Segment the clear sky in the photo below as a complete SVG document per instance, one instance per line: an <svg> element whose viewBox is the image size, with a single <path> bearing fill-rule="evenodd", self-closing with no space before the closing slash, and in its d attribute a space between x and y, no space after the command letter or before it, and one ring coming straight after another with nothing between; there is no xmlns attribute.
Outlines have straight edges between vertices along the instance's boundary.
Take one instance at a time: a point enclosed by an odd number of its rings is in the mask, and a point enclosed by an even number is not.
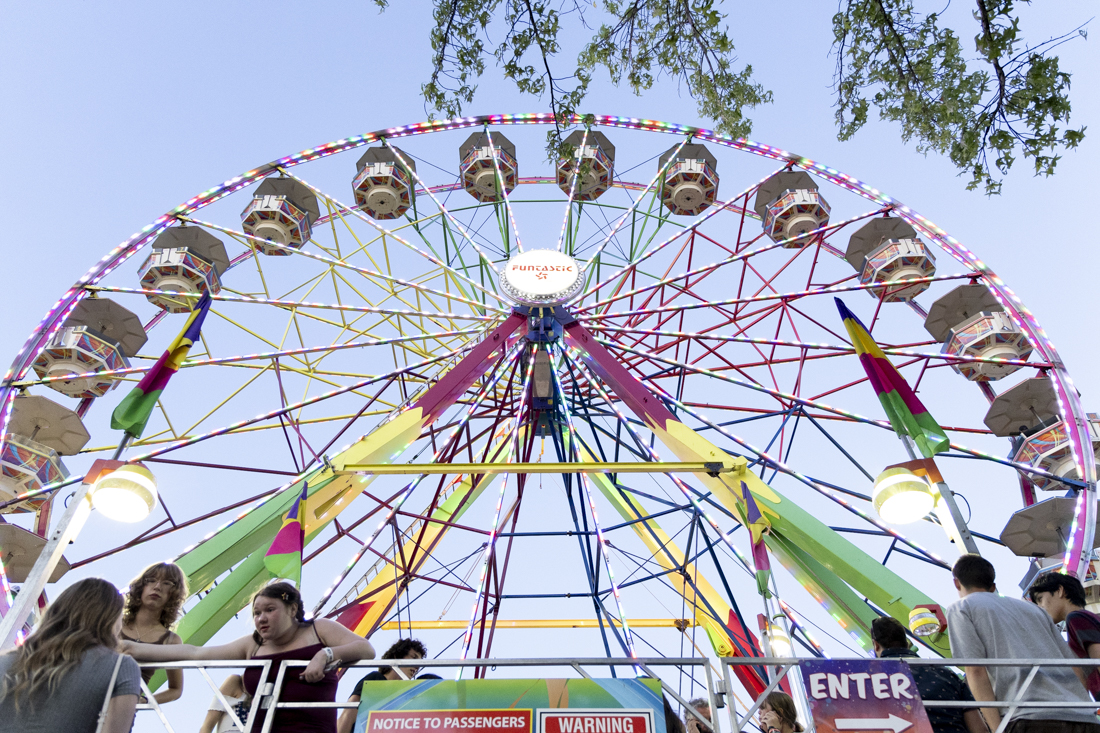
<svg viewBox="0 0 1100 733"><path fill-rule="evenodd" d="M5 113L0 118L0 142L5 152L0 179L0 256L6 281L5 316L0 323L0 359L12 359L38 320L67 288L110 249L175 205L245 170L296 151L355 134L427 119L418 88L429 72L429 2L396 2L382 15L371 2L202 2L107 5L73 2L8 4L4 12L5 43L0 44L0 71ZM1074 124L1092 128L1081 149L1064 157L1054 178L1034 178L1021 160L998 198L968 191L947 160L919 155L899 139L897 126L873 120L850 143L837 142L832 109L831 3L803 0L781 4L727 3L739 57L776 96L772 105L753 111L753 138L824 162L872 184L929 217L985 260L1035 313L1067 363L1088 409L1100 408L1100 378L1094 366L1100 355L1094 336L1096 249L1091 211L1096 209L1095 175L1100 159L1092 132L1100 115L1100 59L1095 42L1076 40L1060 48L1063 69L1073 71ZM709 126L675 82L663 80L641 98L614 88L599 73L584 110ZM1094 3L1059 1L1021 7L1024 33L1035 42L1068 30L1091 18ZM490 68L468 113L545 111L539 100L519 95ZM948 14L968 18L969 7L956 2ZM531 150L526 157L537 168L541 151Z"/></svg>

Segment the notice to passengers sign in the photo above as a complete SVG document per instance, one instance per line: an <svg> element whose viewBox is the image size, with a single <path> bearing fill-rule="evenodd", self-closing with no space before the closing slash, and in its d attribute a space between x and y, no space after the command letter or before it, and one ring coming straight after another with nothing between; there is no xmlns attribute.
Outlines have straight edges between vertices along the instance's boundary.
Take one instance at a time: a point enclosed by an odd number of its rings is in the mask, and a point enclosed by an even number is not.
<svg viewBox="0 0 1100 733"><path fill-rule="evenodd" d="M854 660L821 660L804 660L799 666L817 733L840 733L886 731L893 733L933 733L922 701L908 666L896 659Z"/></svg>
<svg viewBox="0 0 1100 733"><path fill-rule="evenodd" d="M472 710L432 710L376 710L370 711L366 728L367 733L532 733L532 709Z"/></svg>

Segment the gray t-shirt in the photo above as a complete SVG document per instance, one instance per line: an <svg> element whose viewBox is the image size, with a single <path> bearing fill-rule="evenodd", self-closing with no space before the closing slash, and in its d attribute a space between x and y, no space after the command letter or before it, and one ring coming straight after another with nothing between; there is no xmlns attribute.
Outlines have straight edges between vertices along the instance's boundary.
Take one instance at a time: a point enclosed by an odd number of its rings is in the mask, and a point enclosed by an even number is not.
<svg viewBox="0 0 1100 733"><path fill-rule="evenodd" d="M14 701L8 697L0 700L0 733L56 733L61 730L70 733L94 733L117 657L117 653L104 647L95 647L85 652L80 662L62 678L58 687L52 695L43 693L21 700L20 713L16 713ZM140 694L140 670L138 664L129 656L124 655L111 697ZM13 662L13 653L0 654L0 680L6 675Z"/></svg>
<svg viewBox="0 0 1100 733"><path fill-rule="evenodd" d="M947 609L948 630L952 655L957 658L1022 659L1076 659L1047 613L1035 605L1019 599L1004 597L992 592L973 592ZM1091 700L1071 667L1042 667L1025 692L1023 700L1041 702L1087 702ZM1030 671L1030 667L992 667L986 667L998 701L1013 700ZM1013 718L1037 719L1096 723L1096 714L1088 709L1031 709L1019 708Z"/></svg>

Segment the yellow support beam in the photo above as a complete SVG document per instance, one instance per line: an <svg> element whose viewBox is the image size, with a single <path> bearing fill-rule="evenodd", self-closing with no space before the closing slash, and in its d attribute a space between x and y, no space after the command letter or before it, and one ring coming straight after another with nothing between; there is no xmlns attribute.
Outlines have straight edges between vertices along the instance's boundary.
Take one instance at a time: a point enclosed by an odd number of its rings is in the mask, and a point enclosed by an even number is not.
<svg viewBox="0 0 1100 733"><path fill-rule="evenodd" d="M600 624L594 619L526 619L522 620L497 620L496 629L547 629L598 628ZM460 620L440 621L390 621L383 624L380 628L384 630L465 630L469 622ZM675 628L681 630L699 625L692 619L629 619L629 623L632 628ZM621 622L615 620L615 625L621 627Z"/></svg>
<svg viewBox="0 0 1100 733"><path fill-rule="evenodd" d="M375 475L398 474L408 475L431 474L479 475L513 473L537 474L554 473L699 473L707 474L732 473L740 470L740 465L732 459L725 462L636 462L508 463L492 464L468 463L384 464L346 464L336 471L337 475L354 474Z"/></svg>

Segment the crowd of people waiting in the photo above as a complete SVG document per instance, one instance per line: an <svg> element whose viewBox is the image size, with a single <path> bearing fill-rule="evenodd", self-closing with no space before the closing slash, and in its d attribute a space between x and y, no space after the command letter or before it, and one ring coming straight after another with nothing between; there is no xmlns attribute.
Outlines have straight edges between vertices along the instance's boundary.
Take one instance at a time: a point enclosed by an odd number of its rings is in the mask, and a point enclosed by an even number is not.
<svg viewBox="0 0 1100 733"><path fill-rule="evenodd" d="M279 581L264 586L251 599L253 632L225 645L203 646L186 645L172 630L188 592L182 571L169 562L144 569L122 596L114 585L98 577L81 580L61 592L46 609L37 627L16 650L0 655L0 732L128 733L157 663L193 660L271 660L267 680L255 666L225 680L201 728L201 733L227 733L238 730L235 719L246 720L260 686L273 683L282 660L307 662L300 672L287 673L279 698L284 702L335 702L339 680L337 668L375 657L371 643L333 620L305 618L303 601L295 585ZM964 555L954 564L953 577L960 600L947 609L947 628L953 657L966 660L1100 659L1100 617L1086 610L1084 588L1076 578L1060 574L1042 575L1028 590L1030 602L998 594L993 565L977 555ZM1075 667L992 666L964 664L965 679L944 666L911 666L922 700L975 702L973 708L928 708L929 721L935 733L984 733L999 730L1002 709L982 702L1017 700L1025 704L1016 711L1005 733L1100 733L1097 710L1086 707L1027 707L1026 703L1081 703L1100 698L1100 670ZM356 710L289 708L276 712L272 733L351 733L356 719ZM400 639L381 656L386 660L406 660L414 664L383 666L360 679L348 702L359 702L365 682L415 678L428 649L416 639ZM776 690L763 700L756 723L762 733L802 733L793 698ZM917 657L905 626L889 616L874 620L870 633L877 658ZM667 733L707 733L699 718L713 722L708 700L694 700L682 721L665 701ZM167 669L167 688L153 696L158 706L180 698L184 688L180 669ZM268 711L258 708L252 729L261 730ZM1068 644L1057 625L1064 623ZM223 698L235 713L228 715Z"/></svg>

